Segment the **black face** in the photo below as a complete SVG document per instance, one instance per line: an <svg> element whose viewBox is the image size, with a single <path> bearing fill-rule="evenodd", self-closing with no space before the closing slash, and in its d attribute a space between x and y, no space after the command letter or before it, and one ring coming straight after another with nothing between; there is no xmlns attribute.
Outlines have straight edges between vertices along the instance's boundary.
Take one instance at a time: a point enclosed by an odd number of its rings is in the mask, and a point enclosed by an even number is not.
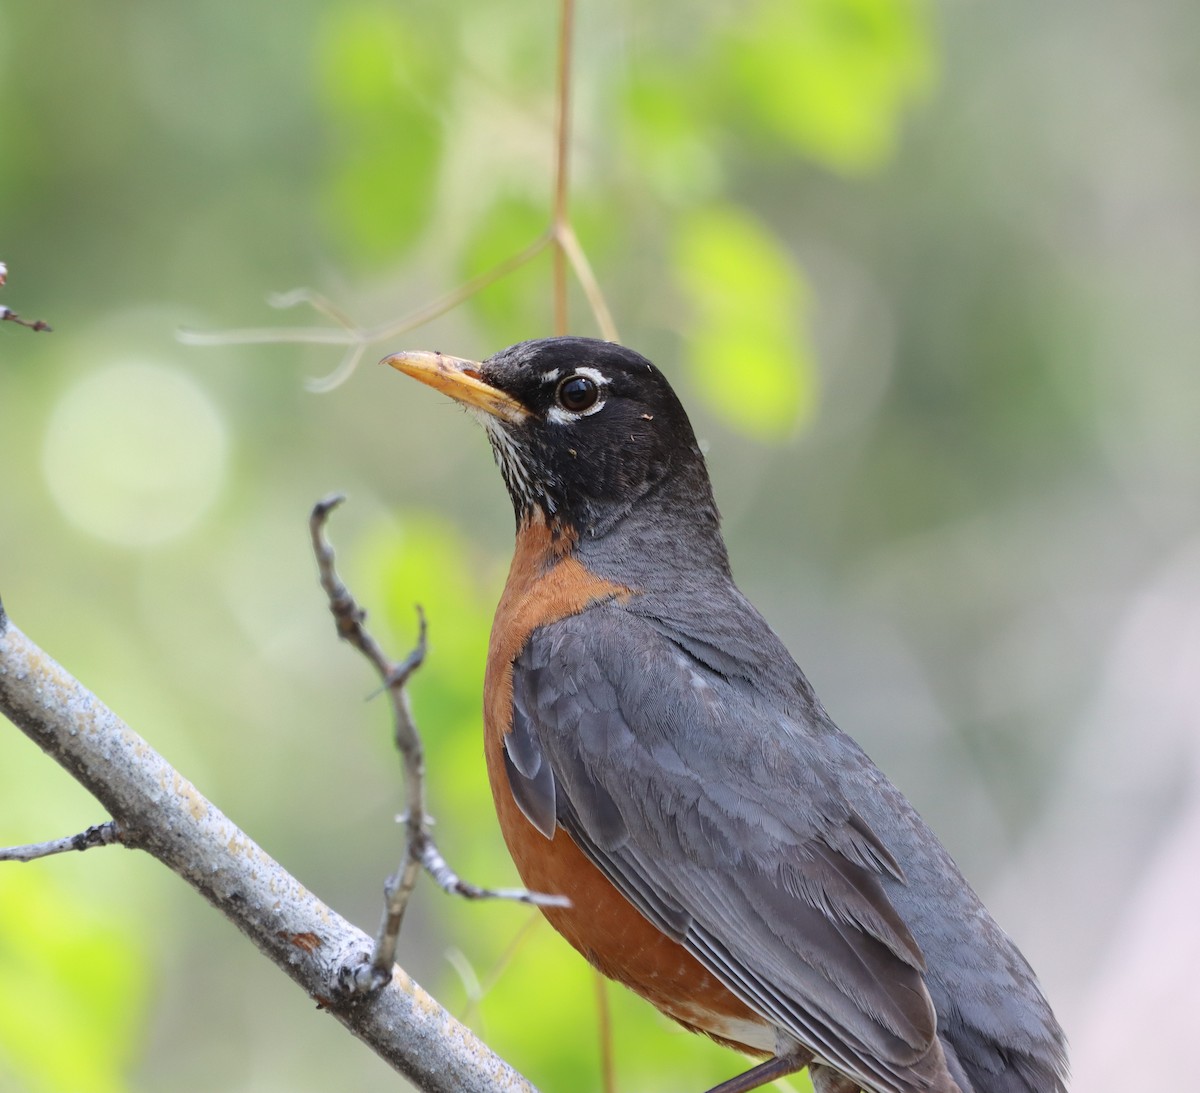
<svg viewBox="0 0 1200 1093"><path fill-rule="evenodd" d="M520 423L481 413L520 521L538 507L550 519L562 521L584 535L601 533L627 513L636 500L655 489L693 499L711 499L705 467L685 411L664 376L643 356L616 344L584 338L556 338L521 343L492 356L480 366L480 379L516 399L530 414Z"/></svg>

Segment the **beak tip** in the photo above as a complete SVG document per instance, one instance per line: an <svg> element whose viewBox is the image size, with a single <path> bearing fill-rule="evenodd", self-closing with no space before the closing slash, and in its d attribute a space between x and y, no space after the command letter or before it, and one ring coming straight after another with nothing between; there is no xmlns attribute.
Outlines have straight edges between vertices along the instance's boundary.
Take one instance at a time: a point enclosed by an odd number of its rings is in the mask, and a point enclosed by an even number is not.
<svg viewBox="0 0 1200 1093"><path fill-rule="evenodd" d="M477 362L447 355L437 351L402 351L385 356L381 362L425 384L435 388L459 402L486 412L494 417L518 423L528 417L529 411L510 395L488 384L481 376L481 365Z"/></svg>

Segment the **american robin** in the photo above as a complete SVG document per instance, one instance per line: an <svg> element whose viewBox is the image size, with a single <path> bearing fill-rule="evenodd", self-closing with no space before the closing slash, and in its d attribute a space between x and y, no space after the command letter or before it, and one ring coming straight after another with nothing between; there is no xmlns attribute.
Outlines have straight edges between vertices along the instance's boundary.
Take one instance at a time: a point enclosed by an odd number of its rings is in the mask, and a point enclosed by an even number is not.
<svg viewBox="0 0 1200 1093"><path fill-rule="evenodd" d="M787 649L733 582L706 467L684 408L660 371L642 356L618 345L580 337L523 342L479 363L430 352L398 352L385 362L463 403L484 425L516 512L516 550L492 628L484 685L485 754L500 827L525 886L569 897L571 906L544 910L554 927L598 970L634 990L680 1024L765 1060L711 1093L744 1093L808 1065L817 1093L1065 1093L1065 1040L1029 964L989 914L931 830L857 745L835 726Z"/></svg>

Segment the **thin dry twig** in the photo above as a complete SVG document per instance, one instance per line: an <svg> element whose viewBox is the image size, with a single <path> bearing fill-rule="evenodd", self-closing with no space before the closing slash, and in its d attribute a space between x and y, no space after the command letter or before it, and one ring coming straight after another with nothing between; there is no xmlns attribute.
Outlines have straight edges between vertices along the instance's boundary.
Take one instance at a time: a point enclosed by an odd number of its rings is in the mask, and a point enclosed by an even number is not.
<svg viewBox="0 0 1200 1093"><path fill-rule="evenodd" d="M616 1093L615 1059L611 1013L608 990L608 980L598 972L593 969L593 982L597 1007L597 1026L600 1054L601 1087L604 1093Z"/></svg>
<svg viewBox="0 0 1200 1093"><path fill-rule="evenodd" d="M27 320L23 318L16 312L0 304L0 321L8 321L36 332L52 332L52 327L43 320Z"/></svg>
<svg viewBox="0 0 1200 1093"><path fill-rule="evenodd" d="M552 232L555 239L553 285L554 311L554 330L557 335L565 335L569 328L567 279L567 255L562 242L563 230L569 225L568 210L569 185L568 176L570 141L570 100L572 61L572 45L574 14L574 0L562 0L559 31L556 100L556 146L552 220Z"/></svg>
<svg viewBox="0 0 1200 1093"><path fill-rule="evenodd" d="M364 625L365 611L359 606L334 569L335 555L324 529L333 510L344 501L343 495L333 495L318 502L311 511L310 531L321 584L326 593L339 636L364 654L380 677L391 699L395 742L403 763L406 808L401 818L406 828L406 849L399 867L384 883L385 907L371 960L359 966L346 968L341 985L349 992L371 992L390 980L397 940L406 908L422 868L445 892L469 899L501 899L542 906L570 906L564 897L533 892L523 889L487 889L463 881L443 858L429 830L432 821L425 806L424 751L404 685L423 662L426 651L426 620L418 606L419 634L417 645L401 663L392 662Z"/></svg>
<svg viewBox="0 0 1200 1093"><path fill-rule="evenodd" d="M112 820L90 827L81 833L42 843L4 848L0 848L0 862L6 861L29 862L53 855L73 851L82 851L121 842L121 834L117 824Z"/></svg>

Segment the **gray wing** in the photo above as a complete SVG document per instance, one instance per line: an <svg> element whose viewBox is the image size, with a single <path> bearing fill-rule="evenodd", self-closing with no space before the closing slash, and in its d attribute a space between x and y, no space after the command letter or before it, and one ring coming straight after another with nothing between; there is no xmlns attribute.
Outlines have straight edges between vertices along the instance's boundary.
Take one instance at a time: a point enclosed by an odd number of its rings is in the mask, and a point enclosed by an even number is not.
<svg viewBox="0 0 1200 1093"><path fill-rule="evenodd" d="M527 816L548 836L561 825L587 856L645 916L682 945L745 1002L834 1066L880 1091L904 1093L913 1087L911 1067L926 1056L935 1038L936 1018L924 981L922 952L886 894L882 881L904 883L893 855L845 799L830 771L870 761L829 723L814 724L709 670L647 622L615 607L600 607L536 631L513 665L513 729L506 741L506 763L514 797Z"/></svg>

